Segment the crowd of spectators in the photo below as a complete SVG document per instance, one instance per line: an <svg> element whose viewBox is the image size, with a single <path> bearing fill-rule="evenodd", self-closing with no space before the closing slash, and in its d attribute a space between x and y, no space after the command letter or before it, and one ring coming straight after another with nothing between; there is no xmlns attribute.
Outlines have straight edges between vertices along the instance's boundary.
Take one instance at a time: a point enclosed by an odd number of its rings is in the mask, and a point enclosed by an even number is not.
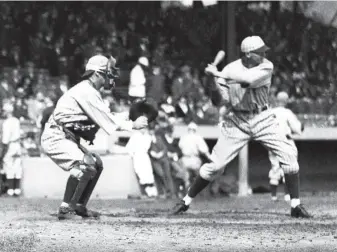
<svg viewBox="0 0 337 252"><path fill-rule="evenodd" d="M204 66L211 61L218 49L222 47L221 36L221 8L216 5L207 7L183 8L178 7L162 8L162 2L69 2L1 2L0 7L0 17L2 25L0 29L0 55L1 79L0 92L1 100L14 97L16 105L16 115L39 126L41 112L51 101L55 103L62 93L78 81L88 58L97 53L114 55L118 61L121 77L113 97L107 94L103 97L114 112L128 109L128 96L129 74L140 57L146 57L150 63L145 71L146 83L146 95L156 99L160 106L162 113L186 122L194 121L200 124L217 124L220 112L213 106L211 99L210 79L202 73ZM274 62L275 70L271 93L271 101L278 91L287 91L290 96L290 106L297 114L308 114L302 118L318 119L318 114L336 115L337 111L336 101L337 45L336 36L337 30L313 21L298 13L277 9L277 16L272 9L250 9L246 2L239 2L236 7L237 46L245 36L255 34L261 36L272 49L268 57ZM334 125L334 120L326 121L324 116L322 124Z"/></svg>

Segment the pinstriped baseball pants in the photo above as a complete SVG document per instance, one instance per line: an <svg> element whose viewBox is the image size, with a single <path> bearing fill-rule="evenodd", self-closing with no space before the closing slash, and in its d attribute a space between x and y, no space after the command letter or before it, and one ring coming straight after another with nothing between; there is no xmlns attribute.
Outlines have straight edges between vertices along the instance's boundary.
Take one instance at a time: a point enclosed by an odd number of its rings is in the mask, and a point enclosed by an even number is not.
<svg viewBox="0 0 337 252"><path fill-rule="evenodd" d="M281 168L283 169L285 174L297 173L299 169L298 161L297 160L298 154L297 149L293 141L287 139L276 119L276 117L270 109L257 114L230 113L221 124L221 132L217 142L213 149L211 156L213 162L204 164L200 169L200 176L207 180L212 180L218 175L222 174L227 164L234 159L242 148L251 140L259 141L264 146L275 154L279 159Z"/></svg>

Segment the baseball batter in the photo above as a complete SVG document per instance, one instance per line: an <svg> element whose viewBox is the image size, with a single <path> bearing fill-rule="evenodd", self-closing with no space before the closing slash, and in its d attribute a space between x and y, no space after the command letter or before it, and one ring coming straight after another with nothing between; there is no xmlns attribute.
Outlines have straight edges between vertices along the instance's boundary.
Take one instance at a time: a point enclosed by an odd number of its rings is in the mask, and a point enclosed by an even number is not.
<svg viewBox="0 0 337 252"><path fill-rule="evenodd" d="M41 145L46 154L61 168L70 174L66 187L63 201L58 212L58 218L61 220L70 218L76 215L82 216L84 218L95 218L99 216L98 212L88 210L86 206L103 169L102 161L98 155L90 152L80 144L80 137L92 143L99 128L102 128L107 134L111 135L117 130L125 130L140 129L147 126L147 117L141 116L133 122L120 115L111 113L109 109L105 104L100 93L103 89L109 90L115 86L114 80L119 76L117 75L116 60L112 57L106 57L101 55L97 55L90 58L86 65L86 71L83 76L83 80L67 91L63 95L59 100L53 112L45 126L41 139Z"/></svg>
<svg viewBox="0 0 337 252"><path fill-rule="evenodd" d="M288 140L282 131L282 128L276 119L275 115L268 107L268 101L269 91L273 69L273 64L265 58L265 52L269 49L261 38L257 36L251 36L244 39L241 44L241 49L243 57L225 66L223 70L219 73L214 65L209 64L205 72L219 78L226 80L226 84L216 85L221 89L221 93L229 99L232 112L227 115L222 123L221 132L220 136L211 154L211 161L201 166L199 174L189 189L187 195L172 209L172 214L177 214L188 210L189 206L196 195L201 191L217 176L223 173L226 166L250 140L255 140L261 142L267 149L272 151L278 157L281 167L285 174L285 180L291 199L291 216L296 218L300 217L309 218L310 216L301 203L299 197L299 166L297 160L297 149L293 142Z"/></svg>
<svg viewBox="0 0 337 252"><path fill-rule="evenodd" d="M2 143L3 147L0 159L2 162L3 171L6 176L8 187L7 194L10 196L18 196L21 194L21 190L20 183L22 175L22 161L21 154L22 156L21 145L21 131L20 122L18 118L13 115L14 109L14 105L10 102L5 102L3 106L3 111L6 118L3 123L2 128Z"/></svg>
<svg viewBox="0 0 337 252"><path fill-rule="evenodd" d="M298 119L294 113L289 109L285 108L289 98L288 94L285 92L278 92L276 99L276 106L270 110L275 114L277 122L279 123L282 128L282 133L286 136L288 140L295 144L292 139L293 135L297 135L301 134L304 128L302 123ZM275 155L272 151L268 151L268 154L271 165L271 169L269 173L270 184L272 200L277 200L277 189L280 182L283 183L285 182L283 170L280 166L279 160L276 154ZM285 187L285 194L284 198L286 201L290 201L290 196L288 193L287 187Z"/></svg>

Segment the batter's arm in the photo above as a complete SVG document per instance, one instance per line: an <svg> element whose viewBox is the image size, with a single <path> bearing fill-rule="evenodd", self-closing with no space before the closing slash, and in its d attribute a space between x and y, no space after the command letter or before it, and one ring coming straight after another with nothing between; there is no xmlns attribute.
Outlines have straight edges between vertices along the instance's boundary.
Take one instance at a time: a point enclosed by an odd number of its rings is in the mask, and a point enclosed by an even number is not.
<svg viewBox="0 0 337 252"><path fill-rule="evenodd" d="M255 67L243 71L236 66L232 65L228 71L224 71L220 72L213 68L209 67L214 77L222 78L226 80L227 85L240 83L245 84L247 88L257 88L266 85L271 84L266 80L271 79L273 70L273 65L270 61L266 61L261 64Z"/></svg>
<svg viewBox="0 0 337 252"><path fill-rule="evenodd" d="M220 107L228 105L230 103L229 88L226 81L224 79L218 78L215 77L214 80L215 93L220 95L220 101L215 102L213 98L215 97L211 97L212 101L212 102L215 106Z"/></svg>

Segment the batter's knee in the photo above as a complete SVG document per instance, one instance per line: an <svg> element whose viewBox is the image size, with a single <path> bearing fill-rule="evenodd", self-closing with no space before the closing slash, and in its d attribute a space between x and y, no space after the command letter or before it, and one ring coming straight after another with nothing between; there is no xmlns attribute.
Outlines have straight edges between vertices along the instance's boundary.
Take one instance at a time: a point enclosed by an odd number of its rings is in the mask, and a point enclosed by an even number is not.
<svg viewBox="0 0 337 252"><path fill-rule="evenodd" d="M280 163L280 166L283 170L284 174L295 174L299 172L299 165L297 161L289 164L286 164Z"/></svg>
<svg viewBox="0 0 337 252"><path fill-rule="evenodd" d="M199 173L202 178L209 181L212 181L223 172L224 168L218 166L213 162L209 162L211 163L205 163L205 164L201 166Z"/></svg>

